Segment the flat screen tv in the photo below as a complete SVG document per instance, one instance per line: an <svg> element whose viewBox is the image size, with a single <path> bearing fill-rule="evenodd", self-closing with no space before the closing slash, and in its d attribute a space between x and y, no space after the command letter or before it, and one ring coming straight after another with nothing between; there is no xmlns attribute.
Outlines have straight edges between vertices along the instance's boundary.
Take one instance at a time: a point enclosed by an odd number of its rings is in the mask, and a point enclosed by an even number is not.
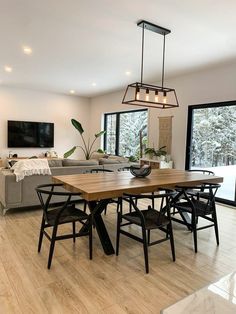
<svg viewBox="0 0 236 314"><path fill-rule="evenodd" d="M8 121L8 147L11 148L35 147L43 148L47 148L54 147L54 124L52 123L39 122L19 121Z"/></svg>

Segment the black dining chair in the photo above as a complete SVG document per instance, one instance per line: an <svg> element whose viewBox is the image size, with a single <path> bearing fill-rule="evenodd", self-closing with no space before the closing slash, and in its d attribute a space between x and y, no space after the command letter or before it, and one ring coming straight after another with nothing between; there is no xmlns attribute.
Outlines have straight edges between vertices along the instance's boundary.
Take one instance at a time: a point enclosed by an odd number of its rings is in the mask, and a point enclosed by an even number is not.
<svg viewBox="0 0 236 314"><path fill-rule="evenodd" d="M114 171L109 169L99 168L98 169L94 168L95 169L91 169L90 172L91 173L96 173L103 172L101 173L108 172L114 172Z"/></svg>
<svg viewBox="0 0 236 314"><path fill-rule="evenodd" d="M170 241L173 261L175 261L175 255L174 240L172 228L172 224L170 214L170 206L169 208L170 201L174 192L169 190L161 191L157 194L153 195L153 194L148 195L146 194L137 195L131 194L124 194L124 201L131 202L134 211L127 213L123 213L122 209L118 212L117 227L116 249L116 253L117 257L119 253L120 233L137 241L142 243L144 252L145 266L146 273L149 273L148 247L168 240ZM153 208L149 205L146 209L139 209L135 202L136 199L141 200L148 200L159 199L163 205L162 199L166 200L165 201L165 206L161 207L157 210ZM158 229L166 235L161 239L151 242L151 230ZM141 237L136 235L130 230L124 230L125 226L136 225L141 227Z"/></svg>
<svg viewBox="0 0 236 314"><path fill-rule="evenodd" d="M107 206L110 204L116 204L117 206L117 213L118 211L121 203L121 199L119 198L117 199L110 199L108 204L107 205L104 210L104 214L106 215L107 211ZM109 169L101 168L103 169L99 168L99 169L94 168L96 169L92 169L91 168L90 173L113 173L114 171Z"/></svg>
<svg viewBox="0 0 236 314"><path fill-rule="evenodd" d="M216 175L215 174L214 172L209 170L203 169L192 169L188 170L189 172L202 174L212 176ZM198 195L198 191L196 191L193 189L190 190L189 188L188 194L193 197L193 196L197 196ZM204 185L205 184L202 184L202 190ZM207 193L206 190L205 193ZM203 193L203 190L202 191Z"/></svg>
<svg viewBox="0 0 236 314"><path fill-rule="evenodd" d="M81 193L74 193L67 191L62 188L64 184L45 184L43 185L39 185L36 190L38 196L43 210L43 214L42 219L39 237L38 247L38 251L40 253L44 234L50 242L50 247L48 261L48 269L50 269L56 241L61 240L68 239L72 238L75 243L76 237L87 236L89 237L89 256L92 260L92 229L91 227L93 222L92 219L92 215L87 214L82 210L76 207L78 202L84 204L80 197ZM63 224L68 224L66 223L72 224L72 233L57 236L58 227ZM88 232L84 233L80 232L76 232L76 222L82 223L82 227L86 224ZM46 229L52 227L52 232L51 237L46 231Z"/></svg>
<svg viewBox="0 0 236 314"><path fill-rule="evenodd" d="M125 167L118 168L117 171L120 172L125 171L129 171L130 169L130 167L129 166L125 166Z"/></svg>
<svg viewBox="0 0 236 314"><path fill-rule="evenodd" d="M187 171L191 172L202 173L203 174L210 175L214 175L216 174L212 171L205 169L190 169Z"/></svg>
<svg viewBox="0 0 236 314"><path fill-rule="evenodd" d="M202 174L207 175L213 175L214 177L215 173L214 172L206 169L188 169L190 170L186 170L189 172ZM194 189L188 189L188 192L187 193L191 196L196 196L198 193L198 191L194 191ZM172 211L171 214L174 215L177 213L177 212L174 207L172 207ZM178 195L178 193L176 190L176 195ZM203 185L202 186L203 188Z"/></svg>
<svg viewBox="0 0 236 314"><path fill-rule="evenodd" d="M118 172L129 171L130 171L130 167L129 167L125 166L127 167L122 167L117 170ZM129 203L129 212L133 211L132 210L132 205L130 201ZM138 201L138 200L139 199L135 198L134 199L136 205L137 207ZM152 199L152 206L154 209L154 199ZM123 196L123 200L125 197L126 196ZM154 195L154 192L151 193Z"/></svg>
<svg viewBox="0 0 236 314"><path fill-rule="evenodd" d="M206 175L214 176L215 174L214 172L209 170L203 169L189 169L191 170L187 170L189 171L187 172L198 173ZM198 192L199 191L195 191L192 189L188 191L188 194L192 195L192 196L197 194ZM203 184L202 185L203 187Z"/></svg>
<svg viewBox="0 0 236 314"><path fill-rule="evenodd" d="M190 215L190 221L185 220L187 219L181 220L174 218L171 219L175 221L186 225L189 230L193 232L194 243L194 247L196 254L198 250L197 241L197 231L212 227L214 226L217 245L219 245L219 237L217 217L215 201L215 196L220 185L220 184L203 183L202 185L198 186L177 186L176 188L179 193L179 199L181 199L173 204L174 208L181 214L186 213ZM199 217L212 223L205 225L201 227L198 227L198 221ZM182 214L181 217L185 217ZM182 194L182 200L181 198Z"/></svg>

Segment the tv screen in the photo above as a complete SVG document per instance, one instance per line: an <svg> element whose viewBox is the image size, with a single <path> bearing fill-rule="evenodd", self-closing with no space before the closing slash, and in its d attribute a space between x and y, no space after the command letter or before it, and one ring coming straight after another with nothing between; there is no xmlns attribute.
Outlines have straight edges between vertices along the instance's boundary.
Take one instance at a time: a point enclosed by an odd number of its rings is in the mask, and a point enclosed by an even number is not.
<svg viewBox="0 0 236 314"><path fill-rule="evenodd" d="M47 148L54 147L54 124L52 123L39 122L19 121L8 121L8 147L11 148L34 147Z"/></svg>

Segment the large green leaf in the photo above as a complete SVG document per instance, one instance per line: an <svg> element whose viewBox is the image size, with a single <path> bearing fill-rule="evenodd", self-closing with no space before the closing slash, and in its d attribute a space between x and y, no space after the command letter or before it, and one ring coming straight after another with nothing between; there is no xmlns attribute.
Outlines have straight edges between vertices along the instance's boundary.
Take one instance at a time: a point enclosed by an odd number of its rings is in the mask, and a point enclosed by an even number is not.
<svg viewBox="0 0 236 314"><path fill-rule="evenodd" d="M101 136L107 132L105 131L100 131L99 133L95 134L95 138L97 138Z"/></svg>
<svg viewBox="0 0 236 314"><path fill-rule="evenodd" d="M73 154L76 148L76 146L74 146L74 147L65 153L64 154L64 158L68 158L69 156Z"/></svg>
<svg viewBox="0 0 236 314"><path fill-rule="evenodd" d="M84 130L81 124L81 123L74 119L71 119L71 122L74 127L78 130L80 134L84 133Z"/></svg>
<svg viewBox="0 0 236 314"><path fill-rule="evenodd" d="M147 148L149 147L145 148L145 154L154 154L155 153L155 149L153 148Z"/></svg>

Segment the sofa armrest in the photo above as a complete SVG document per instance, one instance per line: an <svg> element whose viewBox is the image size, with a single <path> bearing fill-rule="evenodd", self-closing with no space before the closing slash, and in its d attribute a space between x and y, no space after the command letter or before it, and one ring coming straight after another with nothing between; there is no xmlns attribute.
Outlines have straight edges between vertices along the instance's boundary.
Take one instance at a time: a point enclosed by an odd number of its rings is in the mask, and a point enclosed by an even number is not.
<svg viewBox="0 0 236 314"><path fill-rule="evenodd" d="M8 169L4 169L0 171L0 201L3 206L7 208L8 207L12 207L15 205L17 206L22 200L22 183L20 182L16 182L16 176Z"/></svg>

